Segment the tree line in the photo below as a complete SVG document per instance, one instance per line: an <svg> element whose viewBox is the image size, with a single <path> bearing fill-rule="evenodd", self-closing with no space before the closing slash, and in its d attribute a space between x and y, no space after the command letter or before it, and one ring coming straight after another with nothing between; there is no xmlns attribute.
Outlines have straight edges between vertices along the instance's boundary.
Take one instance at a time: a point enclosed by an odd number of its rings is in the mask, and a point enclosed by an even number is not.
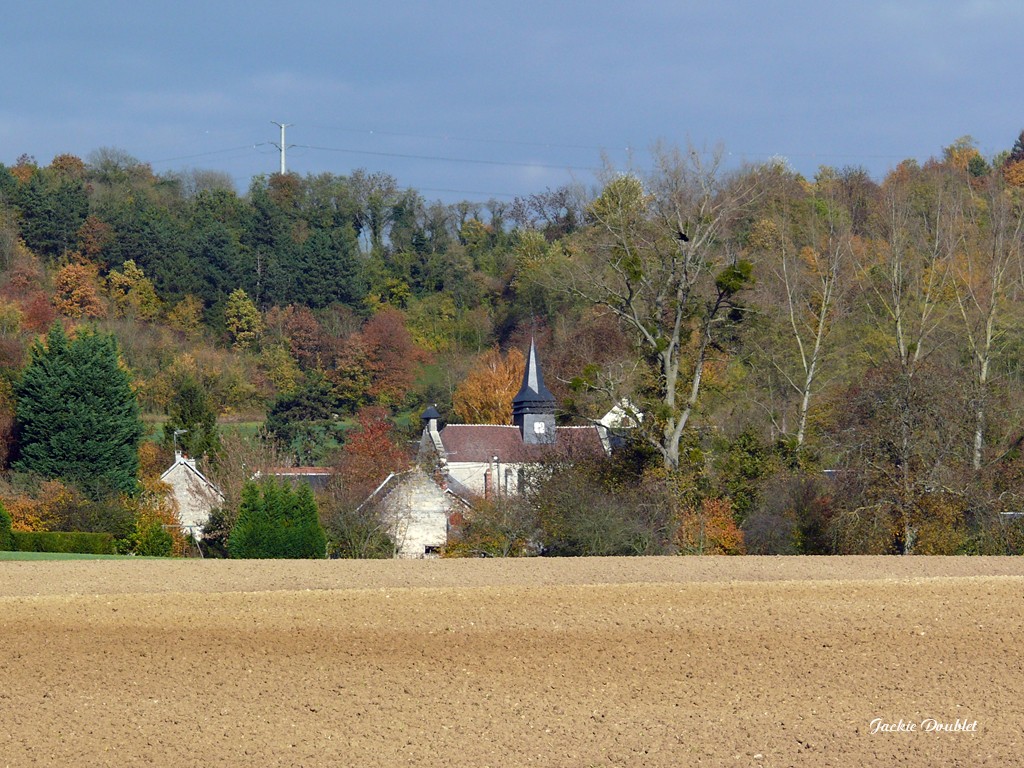
<svg viewBox="0 0 1024 768"><path fill-rule="evenodd" d="M282 460L297 463L342 462L347 439L364 430L370 412L389 416L395 433L368 455L391 455L415 437L417 411L434 402L449 419L504 421L503 393L517 386L517 352L535 335L565 423L587 423L618 403L630 409L637 426L622 433L628 448L605 469L558 467L560 482L527 504L531 530L546 531L546 551L585 554L632 551L863 552L1017 552L1021 547L1020 376L1024 336L1018 314L1024 277L1024 133L1005 153L985 159L967 137L925 162L903 161L880 180L857 168L822 168L809 180L777 161L732 169L716 154L665 146L646 175L608 168L597 187L552 189L510 202L435 204L383 173L258 176L242 196L217 172L158 173L118 150L99 150L86 160L62 154L45 167L26 157L0 171L0 460L17 475L31 452L31 431L18 413L38 336L57 321L117 337L119 359L143 413L162 414L169 428L153 442L166 460L168 436L181 428L184 447L226 466L233 462L213 432L218 416L257 419ZM598 511L625 537L613 545L557 544L563 532L594 524ZM603 496L576 515L561 487L593 487L598 475ZM465 540L497 535L483 512ZM16 477L6 494L15 502L41 492L18 490Z"/></svg>

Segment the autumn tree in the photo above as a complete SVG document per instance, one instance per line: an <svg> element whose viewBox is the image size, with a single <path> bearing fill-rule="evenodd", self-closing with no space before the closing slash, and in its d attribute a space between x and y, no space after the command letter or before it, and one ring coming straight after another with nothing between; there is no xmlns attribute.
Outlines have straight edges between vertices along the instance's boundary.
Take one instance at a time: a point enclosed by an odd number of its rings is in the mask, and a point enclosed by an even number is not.
<svg viewBox="0 0 1024 768"><path fill-rule="evenodd" d="M762 281L760 310L771 322L767 329L768 338L758 345L782 383L783 394L770 390L780 403L769 407L775 431L792 438L798 451L804 446L813 399L821 389L822 372L832 350L830 342L845 299L850 294L852 247L851 218L838 202L838 180L831 174L821 174L812 195L792 194L781 202L778 213L755 221L748 238L748 248L760 254L759 271L767 278ZM787 406L792 398L796 404Z"/></svg>
<svg viewBox="0 0 1024 768"><path fill-rule="evenodd" d="M1011 187L1024 187L1024 130L1019 135L1007 156L1002 168L1003 174L1006 181Z"/></svg>
<svg viewBox="0 0 1024 768"><path fill-rule="evenodd" d="M66 317L96 319L104 316L106 312L100 295L98 269L94 264L87 262L72 262L59 269L54 278L54 288L53 305L57 312Z"/></svg>
<svg viewBox="0 0 1024 768"><path fill-rule="evenodd" d="M512 424L512 401L518 391L522 381L525 367L525 359L521 351L511 347L504 356L495 346L480 357L475 365L457 386L453 396L453 408L455 416L466 423L485 424Z"/></svg>
<svg viewBox="0 0 1024 768"><path fill-rule="evenodd" d="M107 289L116 317L130 317L145 321L153 321L160 312L160 302L152 283L145 275L142 269L132 260L126 260L120 270L111 270L106 278Z"/></svg>
<svg viewBox="0 0 1024 768"><path fill-rule="evenodd" d="M397 472L409 467L408 451L399 444L394 427L385 409L377 407L365 407L356 415L357 427L346 434L345 442L338 454L336 465L337 474L352 499L364 499L392 472Z"/></svg>
<svg viewBox="0 0 1024 768"><path fill-rule="evenodd" d="M225 326L235 347L239 349L250 349L258 342L263 330L263 320L257 308L246 292L239 287L231 293L224 308L224 316Z"/></svg>
<svg viewBox="0 0 1024 768"><path fill-rule="evenodd" d="M731 501L727 498L704 498L694 507L684 508L681 512L677 537L679 549L682 554L708 555L713 554L735 555L745 553L743 533L737 525L733 516Z"/></svg>
<svg viewBox="0 0 1024 768"><path fill-rule="evenodd" d="M947 412L961 409L962 389L946 378L944 369L933 357L948 341L949 320L955 310L953 283L957 254L962 247L967 189L958 173L944 165L931 163L923 169L908 161L891 173L882 186L880 204L874 220L874 247L866 251L859 272L866 288L865 307L871 312L878 354L887 372L862 377L878 385L872 394L880 399L877 403L861 402L869 422L880 415L884 419L873 428L885 431L887 450L873 455L870 461L880 463L876 476L886 490L880 492L897 516L901 530L897 534L900 552L912 554L921 520L914 513L924 492L936 482L931 474L956 463L948 439L963 423L960 418L950 418L941 430L934 419L935 395L941 397ZM865 442L849 444L852 453L865 457ZM864 513L876 502L866 502Z"/></svg>
<svg viewBox="0 0 1024 768"><path fill-rule="evenodd" d="M100 263L103 251L110 242L113 236L110 225L95 215L90 214L86 217L77 233L77 242L79 250L89 260L95 263Z"/></svg>
<svg viewBox="0 0 1024 768"><path fill-rule="evenodd" d="M1014 309L1020 294L1024 262L1024 208L1019 196L1013 194L996 179L985 186L980 194L974 196L967 208L963 230L963 247L955 258L951 281L954 292L973 383L972 404L974 420L972 466L975 471L982 469L992 394L992 380L996 363L1005 350L1005 339L1008 329L1020 320Z"/></svg>
<svg viewBox="0 0 1024 768"><path fill-rule="evenodd" d="M194 295L186 295L183 299L173 306L167 314L166 319L168 325L184 334L187 339L194 340L199 337L202 329L203 309L202 301Z"/></svg>
<svg viewBox="0 0 1024 768"><path fill-rule="evenodd" d="M403 314L398 309L388 308L380 311L367 321L361 332L361 342L367 357L367 366L372 378L369 394L380 405L401 405L412 387L418 367L427 360L426 354L415 343L406 327Z"/></svg>
<svg viewBox="0 0 1024 768"><path fill-rule="evenodd" d="M319 322L308 307L301 306L288 308L293 310L284 317L283 328L283 334L287 340L290 352L302 368L307 370L318 368L324 364L326 355L324 333Z"/></svg>

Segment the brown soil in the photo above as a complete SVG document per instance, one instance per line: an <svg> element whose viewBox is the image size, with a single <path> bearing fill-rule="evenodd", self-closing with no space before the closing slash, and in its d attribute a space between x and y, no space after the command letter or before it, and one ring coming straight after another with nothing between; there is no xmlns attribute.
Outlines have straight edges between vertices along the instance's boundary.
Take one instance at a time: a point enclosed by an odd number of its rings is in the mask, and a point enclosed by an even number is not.
<svg viewBox="0 0 1024 768"><path fill-rule="evenodd" d="M488 561L346 562L81 561L0 563L0 766L401 766L851 766L1024 765L1024 558L758 558L751 557ZM975 732L924 732L928 720L976 725ZM871 732L875 720L915 725L915 732Z"/></svg>

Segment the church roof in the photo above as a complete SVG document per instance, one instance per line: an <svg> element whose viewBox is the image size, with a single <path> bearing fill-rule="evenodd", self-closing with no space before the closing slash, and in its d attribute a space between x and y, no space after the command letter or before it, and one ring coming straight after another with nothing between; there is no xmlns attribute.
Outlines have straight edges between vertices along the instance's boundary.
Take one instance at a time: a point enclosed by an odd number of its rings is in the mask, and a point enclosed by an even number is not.
<svg viewBox="0 0 1024 768"><path fill-rule="evenodd" d="M531 339L530 353L527 360L521 389L513 399L513 409L517 404L530 403L549 403L553 408L555 404L555 397L545 386L541 369L537 356L535 342Z"/></svg>
<svg viewBox="0 0 1024 768"><path fill-rule="evenodd" d="M524 443L520 429L513 425L454 425L448 424L439 433L448 463L470 462L487 463L496 455L502 463L532 463L548 458L561 456L568 458L596 457L605 455L605 450L598 430L595 426L557 427L555 431L555 443L545 445L533 445Z"/></svg>

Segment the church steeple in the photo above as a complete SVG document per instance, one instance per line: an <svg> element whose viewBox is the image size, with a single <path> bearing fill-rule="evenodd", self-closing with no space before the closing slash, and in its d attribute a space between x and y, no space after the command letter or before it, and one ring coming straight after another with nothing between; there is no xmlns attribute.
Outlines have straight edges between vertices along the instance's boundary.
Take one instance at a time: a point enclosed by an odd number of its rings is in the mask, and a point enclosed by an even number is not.
<svg viewBox="0 0 1024 768"><path fill-rule="evenodd" d="M513 422L520 430L525 444L546 444L555 442L555 416L556 402L553 395L544 384L542 371L537 356L535 342L532 338L521 388L513 400Z"/></svg>

